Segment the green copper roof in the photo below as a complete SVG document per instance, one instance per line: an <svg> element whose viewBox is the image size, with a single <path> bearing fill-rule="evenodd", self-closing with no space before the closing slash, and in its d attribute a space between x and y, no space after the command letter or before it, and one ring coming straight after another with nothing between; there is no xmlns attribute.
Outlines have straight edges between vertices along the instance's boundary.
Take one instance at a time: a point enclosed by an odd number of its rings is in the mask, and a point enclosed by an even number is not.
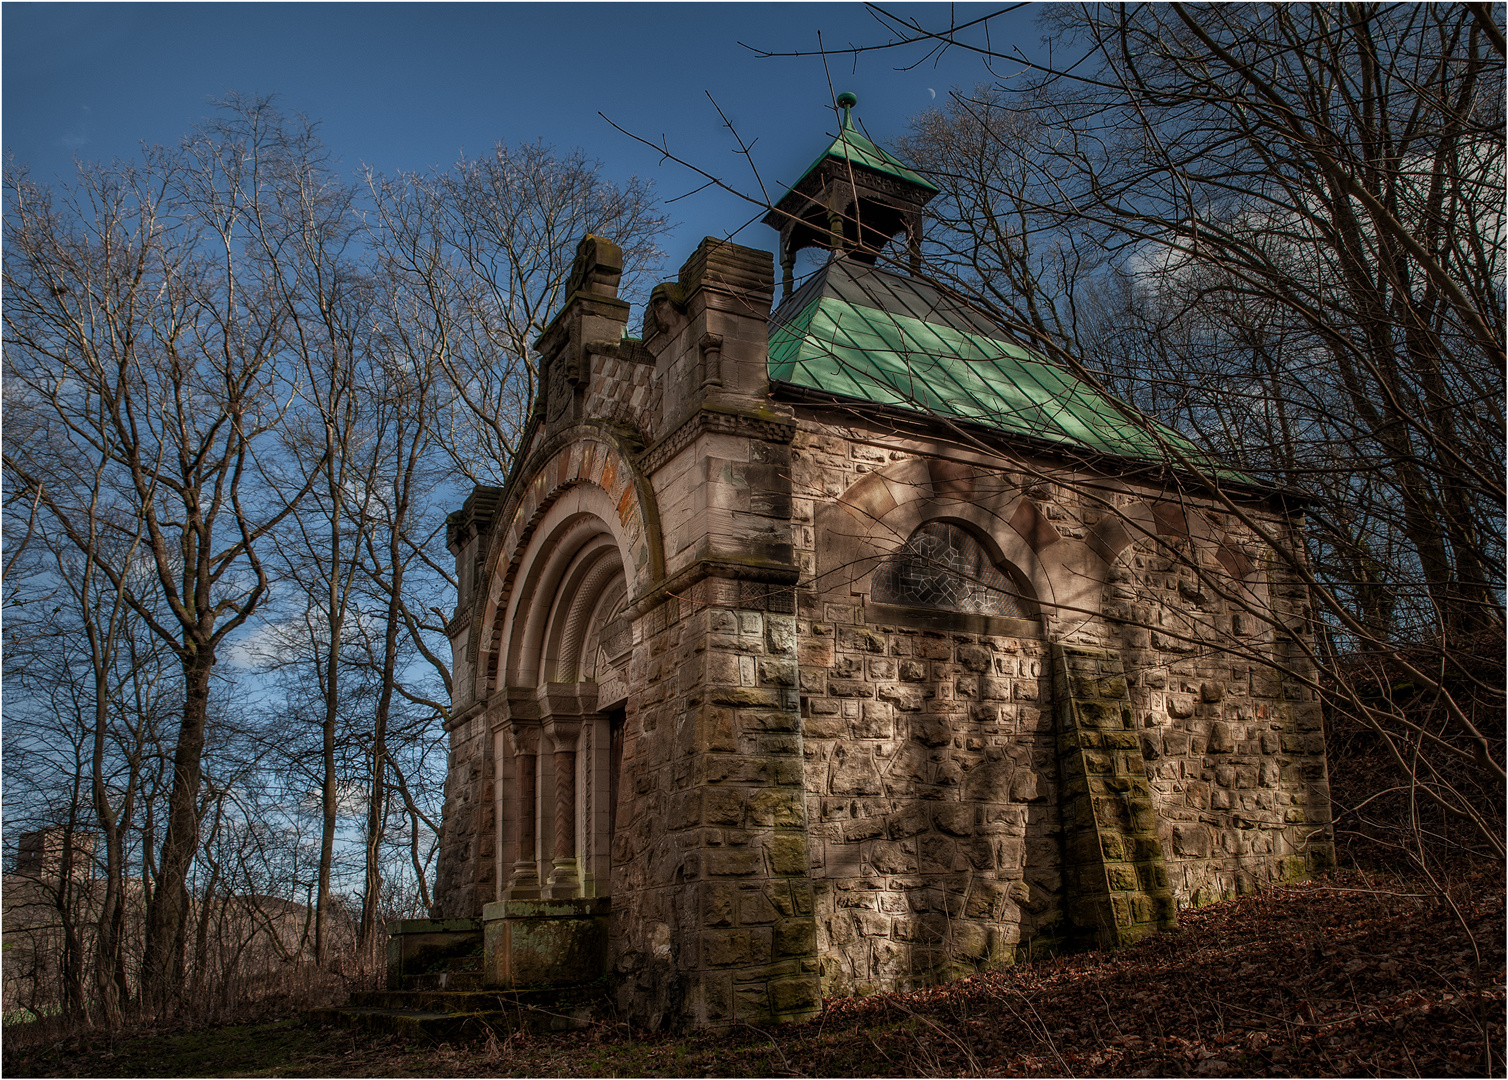
<svg viewBox="0 0 1508 1080"><path fill-rule="evenodd" d="M831 145L813 162L792 187L794 189L829 157L850 162L899 179L935 193L938 189L920 175L864 136L853 126L852 108L858 101L852 94L844 94L839 96L838 103L843 106L843 116L839 134Z"/></svg>
<svg viewBox="0 0 1508 1080"><path fill-rule="evenodd" d="M1075 378L1070 372L1010 340L980 317L919 281L841 257L832 259L772 315L768 354L771 380L866 401L984 425L1003 431L1078 449L1160 463L1169 457L1157 438L1124 415L1113 400ZM1218 469L1227 479L1251 480L1221 466L1172 429L1157 425L1160 436L1202 465Z"/></svg>

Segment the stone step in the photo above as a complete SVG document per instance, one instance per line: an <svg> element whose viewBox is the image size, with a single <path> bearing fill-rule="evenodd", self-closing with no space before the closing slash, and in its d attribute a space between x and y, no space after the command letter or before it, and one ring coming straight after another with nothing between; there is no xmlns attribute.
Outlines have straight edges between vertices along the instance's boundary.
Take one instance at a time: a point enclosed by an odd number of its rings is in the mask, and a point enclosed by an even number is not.
<svg viewBox="0 0 1508 1080"><path fill-rule="evenodd" d="M364 1030L407 1037L421 1037L436 1040L481 1039L490 1031L506 1034L517 1030L507 1013L475 1014L354 1006L315 1008L305 1013L306 1023Z"/></svg>
<svg viewBox="0 0 1508 1080"><path fill-rule="evenodd" d="M417 991L464 991L483 989L482 972L478 967L465 970L448 970L401 977L401 989Z"/></svg>
<svg viewBox="0 0 1508 1080"><path fill-rule="evenodd" d="M595 1007L605 999L600 988L587 986L512 990L496 988L481 988L461 990L416 989L367 991L352 993L349 1004L354 1006L459 1012L471 1012L509 1008L574 1009Z"/></svg>
<svg viewBox="0 0 1508 1080"><path fill-rule="evenodd" d="M389 990L354 993L346 1006L310 1010L306 1015L307 1022L437 1039L460 1039L483 1038L489 1031L507 1035L517 1031L538 1033L580 1030L609 1015L608 1002L600 987L566 987L525 991Z"/></svg>

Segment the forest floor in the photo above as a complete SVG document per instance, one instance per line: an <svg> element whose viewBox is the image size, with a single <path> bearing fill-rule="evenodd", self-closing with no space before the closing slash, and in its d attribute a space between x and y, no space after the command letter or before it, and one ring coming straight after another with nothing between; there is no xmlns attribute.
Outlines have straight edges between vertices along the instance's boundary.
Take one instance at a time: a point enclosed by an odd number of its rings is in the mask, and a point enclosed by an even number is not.
<svg viewBox="0 0 1508 1080"><path fill-rule="evenodd" d="M1493 872L1460 877L1439 893L1403 880L1349 871L1181 913L1181 928L1122 950L1061 956L923 991L829 1000L821 1016L805 1024L711 1035L644 1034L605 1024L577 1033L438 1045L303 1024L299 1019L112 1038L93 1036L31 1048L7 1037L3 1072L11 1076L349 1077L412 1076L1392 1076L1503 1075L1505 1028L1504 881Z"/></svg>

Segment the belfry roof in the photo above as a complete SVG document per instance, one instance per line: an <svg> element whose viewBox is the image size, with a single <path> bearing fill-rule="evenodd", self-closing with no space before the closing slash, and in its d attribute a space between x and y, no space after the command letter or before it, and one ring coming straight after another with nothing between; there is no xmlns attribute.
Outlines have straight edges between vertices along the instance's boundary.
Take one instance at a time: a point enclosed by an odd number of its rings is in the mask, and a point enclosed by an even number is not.
<svg viewBox="0 0 1508 1080"><path fill-rule="evenodd" d="M939 191L934 185L858 131L853 124L851 107L844 107L839 133L830 146L814 160L792 187L793 190L800 187L801 182L829 158L850 162L899 179L931 193ZM843 97L839 104L846 104Z"/></svg>
<svg viewBox="0 0 1508 1080"><path fill-rule="evenodd" d="M1124 406L1075 377L1070 371L1005 336L1003 331L943 292L921 281L841 256L831 258L771 316L768 352L769 377L774 382L984 426L1073 449L1137 460L1172 464L1162 441L1176 447L1194 462L1215 469L1228 479L1251 480L1222 467L1188 440L1166 426L1154 425L1161 440L1125 416Z"/></svg>

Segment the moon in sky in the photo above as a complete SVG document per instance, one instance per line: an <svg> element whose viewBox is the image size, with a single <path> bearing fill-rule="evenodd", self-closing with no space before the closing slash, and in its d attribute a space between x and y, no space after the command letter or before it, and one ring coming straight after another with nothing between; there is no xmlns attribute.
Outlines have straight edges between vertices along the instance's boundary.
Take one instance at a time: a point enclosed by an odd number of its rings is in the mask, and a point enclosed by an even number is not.
<svg viewBox="0 0 1508 1080"><path fill-rule="evenodd" d="M934 101L936 97L936 91L932 88L928 88L928 91Z"/></svg>

